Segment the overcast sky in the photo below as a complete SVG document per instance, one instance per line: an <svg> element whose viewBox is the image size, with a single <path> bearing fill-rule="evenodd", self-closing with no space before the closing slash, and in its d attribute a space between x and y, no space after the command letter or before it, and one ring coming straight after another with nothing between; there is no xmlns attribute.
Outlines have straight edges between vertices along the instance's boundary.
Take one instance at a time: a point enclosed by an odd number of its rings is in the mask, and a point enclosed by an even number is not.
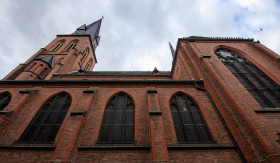
<svg viewBox="0 0 280 163"><path fill-rule="evenodd" d="M70 34L83 24L89 24L99 19L104 16L100 31L101 39L96 51L97 58L98 62L93 71L152 71L155 66L161 71L169 71L171 68L171 55L168 43L170 41L175 49L178 38L192 36L231 37L237 37L254 38L274 51L279 54L280 52L280 0L168 0L98 0L0 0L0 53L1 57L0 64L0 79L5 76L19 64L24 62L41 48L45 47L49 43L55 38L57 34ZM264 30L259 32L259 26Z"/></svg>

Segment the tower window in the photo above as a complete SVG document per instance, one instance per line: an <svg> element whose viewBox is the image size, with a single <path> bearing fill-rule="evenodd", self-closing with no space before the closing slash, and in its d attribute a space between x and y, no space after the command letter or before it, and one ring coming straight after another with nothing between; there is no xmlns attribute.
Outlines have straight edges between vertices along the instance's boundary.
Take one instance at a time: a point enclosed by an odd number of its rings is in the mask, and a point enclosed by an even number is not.
<svg viewBox="0 0 280 163"><path fill-rule="evenodd" d="M122 144L120 143L134 143L134 136L135 106L133 100L126 93L122 92L117 94L109 100L107 104L105 109L98 140L97 143Z"/></svg>
<svg viewBox="0 0 280 163"><path fill-rule="evenodd" d="M52 50L52 52L56 52L65 42L65 40L61 40Z"/></svg>
<svg viewBox="0 0 280 163"><path fill-rule="evenodd" d="M251 62L241 55L240 54L230 50L220 48L215 51L215 53L220 60L232 73L239 81L250 93L256 100L261 106L266 107L274 108L276 107L280 107L280 88L278 84L277 84L271 79L263 72Z"/></svg>
<svg viewBox="0 0 280 163"><path fill-rule="evenodd" d="M4 110L5 108L9 103L11 99L11 94L8 92L3 92L5 93L1 93L0 96L0 111Z"/></svg>
<svg viewBox="0 0 280 163"><path fill-rule="evenodd" d="M90 68L92 64L92 59L90 59L87 63L85 67L85 70L88 71L89 71Z"/></svg>
<svg viewBox="0 0 280 163"><path fill-rule="evenodd" d="M70 97L67 93L63 92L54 96L44 103L41 107L28 126L19 140L19 143L53 143L58 132L62 124L69 109L71 104L71 99Z"/></svg>
<svg viewBox="0 0 280 163"><path fill-rule="evenodd" d="M198 106L195 101L185 94L183 93L176 93L171 99L170 103L170 107L173 119L173 121L177 137L178 143L213 143L213 139L208 128L206 123Z"/></svg>
<svg viewBox="0 0 280 163"><path fill-rule="evenodd" d="M43 65L42 64L33 72L36 73L41 69Z"/></svg>
<svg viewBox="0 0 280 163"><path fill-rule="evenodd" d="M74 41L66 48L65 52L69 52L70 50L75 48L78 42L76 39L75 41Z"/></svg>
<svg viewBox="0 0 280 163"><path fill-rule="evenodd" d="M82 63L88 54L89 49L87 48L83 51L81 61Z"/></svg>

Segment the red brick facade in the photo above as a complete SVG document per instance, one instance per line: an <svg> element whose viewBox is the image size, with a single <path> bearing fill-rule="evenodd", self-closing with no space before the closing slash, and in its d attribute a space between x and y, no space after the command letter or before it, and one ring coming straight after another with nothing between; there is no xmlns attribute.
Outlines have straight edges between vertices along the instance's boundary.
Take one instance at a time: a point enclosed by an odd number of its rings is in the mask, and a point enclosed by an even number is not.
<svg viewBox="0 0 280 163"><path fill-rule="evenodd" d="M277 141L276 131L280 131L280 108L263 108L216 56L214 52L219 48L225 48L238 52L259 68L276 83L280 85L280 71L279 56L252 39L235 39L192 37L179 39L171 72L161 72L154 74L150 72L91 72L83 70L89 60L93 60L90 70L94 68L96 62L95 51L89 36L60 35L48 45L33 56L25 63L20 65L3 79L0 83L0 93L8 91L11 95L10 103L0 112L0 162L121 162L280 162L280 145ZM97 144L105 108L109 100L119 92L123 92L130 96L134 103L135 115L134 144ZM61 92L65 92L71 96L71 105L53 143L21 143L19 140L36 114L48 99ZM170 106L170 100L179 91L194 100L200 110L209 131L212 143L179 143ZM51 51L61 40L66 41L57 51ZM74 40L78 41L77 45L68 51L64 51ZM84 48L89 48L89 54L82 60ZM41 58L52 56L53 60L48 63ZM46 74L39 74L47 67ZM44 66L36 72L40 64ZM33 78L28 79L31 74ZM38 63L33 67L34 62Z"/></svg>

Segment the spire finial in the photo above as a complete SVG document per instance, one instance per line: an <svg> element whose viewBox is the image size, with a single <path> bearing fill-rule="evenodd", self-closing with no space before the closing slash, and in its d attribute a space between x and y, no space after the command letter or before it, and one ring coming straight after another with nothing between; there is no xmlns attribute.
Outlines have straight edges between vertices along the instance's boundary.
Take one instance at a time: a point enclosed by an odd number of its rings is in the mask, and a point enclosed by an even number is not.
<svg viewBox="0 0 280 163"><path fill-rule="evenodd" d="M172 57L174 60L175 55L175 51L173 47L169 41L170 50L171 50Z"/></svg>

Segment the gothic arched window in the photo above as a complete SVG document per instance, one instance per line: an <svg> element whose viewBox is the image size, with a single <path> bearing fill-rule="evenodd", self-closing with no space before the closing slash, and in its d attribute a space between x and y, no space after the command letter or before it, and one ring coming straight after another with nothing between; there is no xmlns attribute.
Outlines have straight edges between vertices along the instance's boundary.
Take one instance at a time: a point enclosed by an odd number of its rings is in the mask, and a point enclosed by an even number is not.
<svg viewBox="0 0 280 163"><path fill-rule="evenodd" d="M0 94L0 111L4 110L5 108L9 103L11 99L11 94L8 92L4 92Z"/></svg>
<svg viewBox="0 0 280 163"><path fill-rule="evenodd" d="M19 140L20 143L53 143L56 136L61 126L70 107L71 103L71 98L68 93L62 92L52 97L43 104L26 129L23 134Z"/></svg>
<svg viewBox="0 0 280 163"><path fill-rule="evenodd" d="M61 40L52 50L52 52L56 52L65 42L65 40Z"/></svg>
<svg viewBox="0 0 280 163"><path fill-rule="evenodd" d="M92 59L90 59L87 63L85 67L85 70L88 71L89 71L90 68L92 64Z"/></svg>
<svg viewBox="0 0 280 163"><path fill-rule="evenodd" d="M184 93L176 93L171 99L170 103L170 107L173 119L173 121L177 137L178 143L213 143L213 139L208 128L206 123L203 117L199 107L195 101Z"/></svg>
<svg viewBox="0 0 280 163"><path fill-rule="evenodd" d="M120 92L110 99L106 105L106 107L104 113L100 131L99 136L97 143L117 144L120 143L134 143L134 135L135 113L135 106L133 101L131 97L125 93L124 92Z"/></svg>
<svg viewBox="0 0 280 163"><path fill-rule="evenodd" d="M251 94L261 106L266 107L274 108L276 107L280 107L280 87L263 72L257 67L240 54L230 50L221 48L215 51L215 53L220 60L232 73L239 81Z"/></svg>
<svg viewBox="0 0 280 163"><path fill-rule="evenodd" d="M89 50L89 48L86 48L83 52L82 54L82 58L80 59L81 61L82 63L88 54Z"/></svg>
<svg viewBox="0 0 280 163"><path fill-rule="evenodd" d="M72 49L74 49L79 41L77 40L73 40L75 41L71 42L71 44L67 47L65 51L68 52Z"/></svg>

